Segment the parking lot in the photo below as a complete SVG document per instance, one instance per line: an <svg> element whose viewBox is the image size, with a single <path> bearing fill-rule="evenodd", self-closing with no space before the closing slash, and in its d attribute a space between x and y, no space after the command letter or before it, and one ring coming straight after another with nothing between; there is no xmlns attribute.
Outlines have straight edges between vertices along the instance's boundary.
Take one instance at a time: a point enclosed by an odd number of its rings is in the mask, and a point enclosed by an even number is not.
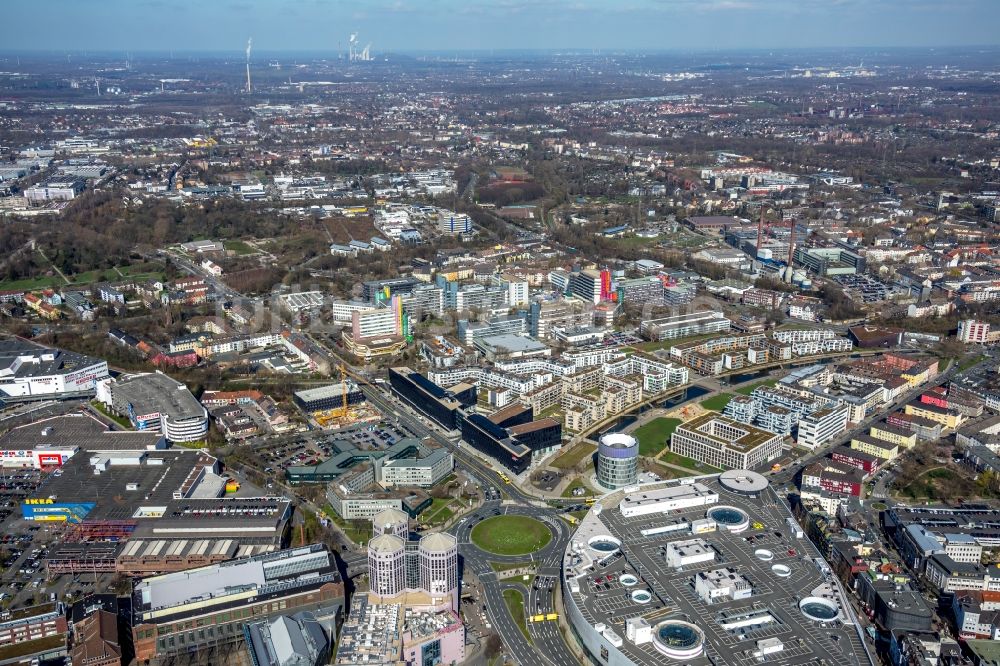
<svg viewBox="0 0 1000 666"><path fill-rule="evenodd" d="M545 491L550 492L559 484L562 479L562 475L558 472L547 470L542 470L532 475L531 482L535 487Z"/></svg>
<svg viewBox="0 0 1000 666"><path fill-rule="evenodd" d="M385 422L374 426L364 426L330 435L307 436L257 449L257 453L266 466L264 473L282 472L289 467L316 465L344 450L352 448L369 451L383 450L408 435L400 429Z"/></svg>

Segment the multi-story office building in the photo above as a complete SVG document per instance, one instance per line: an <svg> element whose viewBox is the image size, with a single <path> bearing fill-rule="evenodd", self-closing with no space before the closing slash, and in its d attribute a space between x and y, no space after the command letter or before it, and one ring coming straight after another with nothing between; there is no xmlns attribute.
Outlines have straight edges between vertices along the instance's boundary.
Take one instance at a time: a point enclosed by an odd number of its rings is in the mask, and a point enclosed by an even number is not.
<svg viewBox="0 0 1000 666"><path fill-rule="evenodd" d="M594 324L594 314L592 309L581 304L561 299L557 301L533 301L530 305L528 315L528 332L534 337L540 339L551 338L553 328L562 328L589 327Z"/></svg>
<svg viewBox="0 0 1000 666"><path fill-rule="evenodd" d="M466 214L454 213L456 212L441 210L438 215L438 229L442 234L455 235L471 232L473 226L471 218Z"/></svg>
<svg viewBox="0 0 1000 666"><path fill-rule="evenodd" d="M663 303L664 289L663 282L657 276L647 276L638 278L618 280L615 284L619 302L643 305L648 304L655 306Z"/></svg>
<svg viewBox="0 0 1000 666"><path fill-rule="evenodd" d="M512 405L488 417L481 414L465 414L461 420L462 438L473 447L490 456L509 469L518 474L530 466L534 452L552 449L561 445L562 423L550 417L532 421L532 409L516 405Z"/></svg>
<svg viewBox="0 0 1000 666"><path fill-rule="evenodd" d="M408 294L401 294L403 311L418 321L428 314L440 317L444 312L444 289L435 285L422 285L414 287Z"/></svg>
<svg viewBox="0 0 1000 666"><path fill-rule="evenodd" d="M849 275L864 272L866 264L863 256L838 247L824 248L809 248L799 244L796 248L794 258L795 262L803 266L807 269L822 276Z"/></svg>
<svg viewBox="0 0 1000 666"><path fill-rule="evenodd" d="M417 487L428 488L433 486L451 474L454 468L454 456L449 450L442 447L434 449L424 456L414 455L406 457L389 457L379 458L374 462L376 480L384 487Z"/></svg>
<svg viewBox="0 0 1000 666"><path fill-rule="evenodd" d="M352 322L352 335L357 339L385 336L398 336L402 334L401 302L395 299L390 307L365 310L356 310L351 314Z"/></svg>
<svg viewBox="0 0 1000 666"><path fill-rule="evenodd" d="M346 520L360 520L369 519L386 510L396 510L405 512L415 517L432 504L432 498L426 492L416 489L411 490L373 491L363 492L347 485L338 485L330 484L325 497L337 515Z"/></svg>
<svg viewBox="0 0 1000 666"><path fill-rule="evenodd" d="M677 427L671 437L670 446L671 451L713 466L725 469L754 469L778 458L781 453L783 436L741 423L713 412L709 412Z"/></svg>
<svg viewBox="0 0 1000 666"><path fill-rule="evenodd" d="M400 595L406 588L406 543L404 539L392 534L383 534L373 537L368 544L369 587L370 592L381 597L394 597Z"/></svg>
<svg viewBox="0 0 1000 666"><path fill-rule="evenodd" d="M32 204L41 204L51 201L70 201L83 192L85 187L85 180L74 176L61 176L51 178L45 182L28 188L24 190L24 197Z"/></svg>
<svg viewBox="0 0 1000 666"><path fill-rule="evenodd" d="M458 571L458 545L454 535L438 532L424 535L417 541L408 541L393 533L384 532L375 536L369 541L368 552L370 592L381 600L388 602L407 593L422 593L431 599L430 605L438 605L443 602L453 610L457 610L459 586ZM374 531L378 532L380 528L376 526Z"/></svg>
<svg viewBox="0 0 1000 666"><path fill-rule="evenodd" d="M444 309L462 312L471 311L481 311L490 312L496 310L508 310L506 303L507 290L499 286L488 286L481 284L470 284L460 285L456 282L439 279L438 283L443 289L443 301Z"/></svg>
<svg viewBox="0 0 1000 666"><path fill-rule="evenodd" d="M602 291L602 271L591 269L585 269L571 272L569 276L569 293L574 296L590 303L596 304L601 301Z"/></svg>
<svg viewBox="0 0 1000 666"><path fill-rule="evenodd" d="M415 288L419 286L425 285L425 283L418 279L413 277L402 277L362 282L362 299L374 304L381 301L388 301L392 295L402 295L409 294Z"/></svg>
<svg viewBox="0 0 1000 666"><path fill-rule="evenodd" d="M731 327L731 322L722 312L714 311L701 311L701 312L681 314L655 319L645 320L640 323L640 333L647 339L656 341L686 337L690 336L729 331Z"/></svg>
<svg viewBox="0 0 1000 666"><path fill-rule="evenodd" d="M344 588L333 557L323 545L313 545L284 550L144 579L135 584L132 597L133 633L136 658L145 661L190 653L244 640L244 627L250 622L302 611L310 611L329 633L333 631L344 603Z"/></svg>
<svg viewBox="0 0 1000 666"><path fill-rule="evenodd" d="M657 319L648 319L640 323L639 330L644 337L650 340L669 340L708 333L719 333L727 331L731 328L732 324L723 313L712 310L668 316Z"/></svg>
<svg viewBox="0 0 1000 666"><path fill-rule="evenodd" d="M663 303L668 306L677 307L691 303L695 298L697 294L697 289L695 285L690 283L683 283L665 286L663 290Z"/></svg>
<svg viewBox="0 0 1000 666"><path fill-rule="evenodd" d="M4 611L0 619L0 651L5 663L29 663L33 657L55 658L65 654L69 629L66 617L66 612L61 602L52 602ZM33 663L38 663L39 659L35 658Z"/></svg>
<svg viewBox="0 0 1000 666"><path fill-rule="evenodd" d="M295 404L304 411L311 412L341 408L343 404L344 391L347 391L347 405L359 404L365 400L364 394L355 382L348 380L346 382L327 385L295 392L292 397Z"/></svg>
<svg viewBox="0 0 1000 666"><path fill-rule="evenodd" d="M523 280L501 280L501 286L507 289L507 294L506 303L511 307L519 307L528 304L530 294L528 282Z"/></svg>
<svg viewBox="0 0 1000 666"><path fill-rule="evenodd" d="M467 345L473 345L477 339L499 335L515 335L527 333L527 320L523 317L514 315L512 316L501 316L489 317L479 322L470 322L466 320L459 320L457 325L459 341Z"/></svg>
<svg viewBox="0 0 1000 666"><path fill-rule="evenodd" d="M393 392L446 429L452 430L459 427L459 415L462 408L474 405L477 401L476 388L470 385L462 384L457 387L445 389L408 367L399 367L389 369L389 381Z"/></svg>

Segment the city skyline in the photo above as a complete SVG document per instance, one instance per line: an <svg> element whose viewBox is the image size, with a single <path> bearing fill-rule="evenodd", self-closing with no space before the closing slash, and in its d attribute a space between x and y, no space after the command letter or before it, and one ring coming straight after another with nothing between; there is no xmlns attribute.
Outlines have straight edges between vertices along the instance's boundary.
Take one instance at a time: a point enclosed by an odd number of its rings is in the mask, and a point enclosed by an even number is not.
<svg viewBox="0 0 1000 666"><path fill-rule="evenodd" d="M609 6L595 0L557 0L540 4L514 0L455 2L451 0L374 0L361 4L316 0L237 0L207 3L194 13L176 11L173 5L157 0L131 3L119 0L97 3L44 0L40 3L8 7L10 25L30 25L42 7L47 11L45 31L24 30L7 35L6 51L85 50L241 51L248 35L253 35L255 52L313 51L345 52L351 34L356 34L360 49L370 43L374 54L415 51L552 49L721 51L747 49L986 46L999 44L993 26L1000 22L1000 5L988 0L961 0L951 3L839 0L794 2L784 0L630 0ZM145 30L154 21L157 30Z"/></svg>

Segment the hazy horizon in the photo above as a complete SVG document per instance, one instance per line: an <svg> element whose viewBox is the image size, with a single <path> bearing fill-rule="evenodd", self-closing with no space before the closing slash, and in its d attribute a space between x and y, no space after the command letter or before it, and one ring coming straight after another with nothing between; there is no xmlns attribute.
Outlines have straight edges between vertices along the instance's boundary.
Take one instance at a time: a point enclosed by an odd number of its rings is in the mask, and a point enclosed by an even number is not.
<svg viewBox="0 0 1000 666"><path fill-rule="evenodd" d="M776 0L558 0L531 2L527 0L364 0L210 0L193 8L164 0L42 0L5 7L8 25L24 27L7 33L2 49L5 53L87 51L241 53L251 35L256 53L338 53L346 51L350 35L356 32L359 48L371 44L372 54L397 53L519 51L623 51L644 52L891 48L979 48L999 45L1000 3L993 0Z"/></svg>

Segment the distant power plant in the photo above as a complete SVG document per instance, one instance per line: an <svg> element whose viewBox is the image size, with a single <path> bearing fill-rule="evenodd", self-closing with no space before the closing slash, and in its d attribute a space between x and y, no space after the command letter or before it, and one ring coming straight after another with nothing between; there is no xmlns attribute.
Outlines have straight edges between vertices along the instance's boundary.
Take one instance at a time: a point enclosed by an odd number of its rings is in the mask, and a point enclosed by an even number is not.
<svg viewBox="0 0 1000 666"><path fill-rule="evenodd" d="M373 60L370 53L371 43L367 44L364 48L359 50L358 45L358 33L352 33L349 38L349 61L365 61L365 62Z"/></svg>

